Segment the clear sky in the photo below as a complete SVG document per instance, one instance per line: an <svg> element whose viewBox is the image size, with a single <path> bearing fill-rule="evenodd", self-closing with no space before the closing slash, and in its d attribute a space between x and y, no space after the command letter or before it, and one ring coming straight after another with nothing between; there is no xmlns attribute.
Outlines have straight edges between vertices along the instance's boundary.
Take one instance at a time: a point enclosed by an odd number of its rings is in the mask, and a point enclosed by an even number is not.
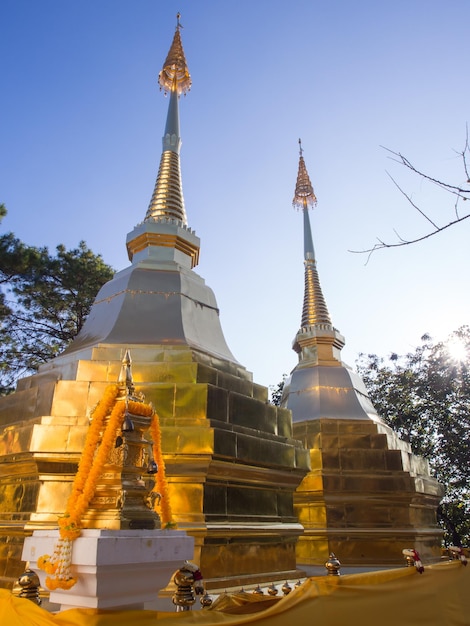
<svg viewBox="0 0 470 626"><path fill-rule="evenodd" d="M347 339L342 358L352 365L359 352L386 354L412 350L426 331L439 340L469 320L469 226L466 222L415 246L376 252L366 266L366 256L349 253L372 246L378 237L394 242L394 228L405 238L425 233L426 224L403 198L387 174L387 170L439 224L453 218L452 200L396 165L381 146L404 153L419 169L458 184L466 182L456 152L463 149L470 114L469 45L470 4L469 0L198 0L2 0L0 7L0 199L9 211L1 226L31 245L75 247L82 239L116 269L127 267L125 235L144 218L156 178L168 101L158 89L157 77L173 37L177 11L182 11L182 39L193 82L192 91L181 100L182 172L188 222L201 239L201 262L196 270L216 293L224 334L234 355L261 384L274 385L297 364L291 345L300 324L303 295L303 242L301 214L291 209L298 164L298 137L302 138L305 160L319 202L310 216L321 283L333 323Z"/></svg>

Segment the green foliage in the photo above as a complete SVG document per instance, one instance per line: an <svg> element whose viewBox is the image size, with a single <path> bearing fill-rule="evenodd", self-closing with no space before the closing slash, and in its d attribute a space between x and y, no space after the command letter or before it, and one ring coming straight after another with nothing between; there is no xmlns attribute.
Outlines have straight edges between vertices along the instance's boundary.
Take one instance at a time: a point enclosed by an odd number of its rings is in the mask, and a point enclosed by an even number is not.
<svg viewBox="0 0 470 626"><path fill-rule="evenodd" d="M284 374L282 380L275 386L271 385L269 388L270 392L270 403L276 406L280 406L284 387L287 376L288 375Z"/></svg>
<svg viewBox="0 0 470 626"><path fill-rule="evenodd" d="M387 360L373 355L361 355L357 364L359 372L365 383L372 401L381 417L397 432L402 439L409 442L414 452L428 459L432 473L445 487L446 493L437 513L445 532L446 544L470 544L470 327L464 326L453 333L446 342L434 343L429 335L423 335L421 344L413 352L401 357L393 353ZM455 346L460 346L459 359L452 353Z"/></svg>
<svg viewBox="0 0 470 626"><path fill-rule="evenodd" d="M15 237L13 233L6 233L0 236L0 395L11 391L17 379L22 375L35 371L40 364L56 356L71 342L82 326L100 287L113 277L113 270L105 264L101 256L93 253L82 240L76 249L68 250L62 245L57 246L55 255L51 255L47 249L28 246ZM0 204L0 220L5 214L4 206Z"/></svg>

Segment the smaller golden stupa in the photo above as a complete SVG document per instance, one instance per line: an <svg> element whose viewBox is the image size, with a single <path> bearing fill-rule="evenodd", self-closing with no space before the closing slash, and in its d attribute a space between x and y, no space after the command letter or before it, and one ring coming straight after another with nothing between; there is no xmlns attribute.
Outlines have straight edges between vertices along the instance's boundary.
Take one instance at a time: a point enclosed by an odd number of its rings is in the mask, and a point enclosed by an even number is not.
<svg viewBox="0 0 470 626"><path fill-rule="evenodd" d="M384 423L373 407L361 378L341 360L341 350L345 344L344 337L333 326L320 285L308 212L318 203L307 171L299 139L300 151L298 173L293 205L303 211L305 284L301 326L292 345L300 358L284 386L281 406L292 411L294 437L302 441L310 451L311 469L295 493L295 511L305 530L297 545L298 564L323 564L331 553L337 554L344 565L367 566L397 565L402 563L402 549L412 546L426 559L439 559L442 534L436 522L436 510L443 493L441 485L430 475L427 461L413 454L408 443L401 441L391 428Z"/></svg>

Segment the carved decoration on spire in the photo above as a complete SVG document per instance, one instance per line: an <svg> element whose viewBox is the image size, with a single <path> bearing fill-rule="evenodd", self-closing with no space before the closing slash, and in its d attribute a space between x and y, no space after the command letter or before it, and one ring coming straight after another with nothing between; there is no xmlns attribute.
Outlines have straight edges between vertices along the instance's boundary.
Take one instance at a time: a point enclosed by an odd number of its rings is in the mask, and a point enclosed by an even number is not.
<svg viewBox="0 0 470 626"><path fill-rule="evenodd" d="M177 24L173 41L162 69L159 75L159 86L166 92L177 91L178 95L185 94L190 90L192 83L185 57L180 35L180 30L182 27L180 20L181 14L177 13Z"/></svg>
<svg viewBox="0 0 470 626"><path fill-rule="evenodd" d="M294 198L293 199L293 207L299 210L316 207L317 201L306 167L302 153L304 152L301 145L301 141L299 138L299 166L297 179Z"/></svg>

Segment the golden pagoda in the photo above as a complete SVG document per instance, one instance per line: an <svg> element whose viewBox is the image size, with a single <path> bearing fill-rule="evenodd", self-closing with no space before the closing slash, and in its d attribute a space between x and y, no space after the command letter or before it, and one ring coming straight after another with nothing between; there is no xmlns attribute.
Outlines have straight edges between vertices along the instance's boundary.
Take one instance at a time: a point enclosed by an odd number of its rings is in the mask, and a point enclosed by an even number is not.
<svg viewBox="0 0 470 626"><path fill-rule="evenodd" d="M298 356L298 363L285 383L280 405L292 411L294 437L301 440L310 451L311 469L295 493L295 511L305 530L297 545L297 560L299 564L323 564L331 552L336 553L344 565L367 566L397 565L402 562L402 548L414 547L426 559L439 558L442 533L436 523L436 510L443 493L441 485L430 475L427 461L413 454L408 443L402 442L389 426L384 423L373 407L361 378L341 360L341 350L345 344L344 337L333 326L320 285L308 211L318 203L307 171L299 139L300 150L298 174L293 206L303 211L305 286L301 326L292 345Z"/></svg>
<svg viewBox="0 0 470 626"><path fill-rule="evenodd" d="M234 358L223 337L215 295L194 269L198 262L200 240L188 225L181 184L179 98L192 85L182 45L179 18L172 43L159 78L160 87L169 94L169 105L155 190L144 220L126 237L130 266L119 272L100 291L80 333L63 354L40 367L38 373L19 381L15 393L0 399L0 584L9 587L24 569L20 554L24 537L35 529L56 528L58 516L63 512L83 446L90 413L109 383L117 382L125 355L131 353L135 391L153 404L160 417L163 451L174 522L195 538L195 558L209 588L297 576L295 546L302 529L293 511L293 494L309 468L308 451L292 437L291 411L268 404L268 389L253 382L251 374ZM93 515L89 525L96 528L115 528L121 517L118 510L110 527L110 515ZM114 511L123 503L110 497L108 504ZM144 527L137 515L132 521L132 528Z"/></svg>

